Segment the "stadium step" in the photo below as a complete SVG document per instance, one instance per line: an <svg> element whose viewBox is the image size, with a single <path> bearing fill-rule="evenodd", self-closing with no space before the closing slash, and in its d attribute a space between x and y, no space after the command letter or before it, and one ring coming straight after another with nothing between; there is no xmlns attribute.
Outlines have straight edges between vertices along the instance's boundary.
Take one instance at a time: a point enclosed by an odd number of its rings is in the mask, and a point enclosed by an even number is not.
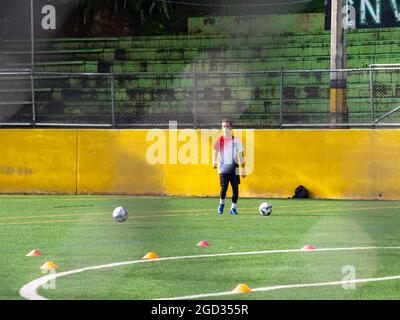
<svg viewBox="0 0 400 320"><path fill-rule="evenodd" d="M330 39L330 35L329 31L321 30L321 31L289 33L271 36L253 36L233 34L195 35L159 36L137 37L126 37L118 38L114 37L106 38L66 38L44 39L35 39L35 50L55 50L78 49L103 49L110 48L117 49L140 48L205 48L227 46L231 47L239 46L239 47L251 45L274 44L280 43L284 44L291 43L329 43ZM374 41L398 39L400 34L399 30L395 28L387 28L383 29L376 29L350 30L348 33L348 39L349 43L363 41ZM6 50L30 50L30 41L4 40L3 45Z"/></svg>
<svg viewBox="0 0 400 320"><path fill-rule="evenodd" d="M196 100L223 101L236 100L234 101L251 100L257 101L262 100L272 101L280 99L281 93L279 88L275 86L267 86L265 87L221 87L217 88L213 87L198 87L196 91L197 95ZM114 99L127 100L131 100L144 102L151 101L192 101L193 97L193 90L185 88L153 88L149 90L148 88L139 88L129 89L122 87L116 87L114 93ZM35 97L40 100L53 99L61 99L65 101L69 101L86 99L103 100L111 100L111 87L83 88L39 88L35 86ZM299 99L329 99L329 86L295 85L286 85L283 90L283 98L285 102L296 101ZM391 99L397 100L398 93L400 90L400 83L375 83L376 91L374 95L374 99L386 100ZM28 87L17 89L13 88L5 89L0 89L0 93L3 101L14 101L16 96L20 96L29 98L32 90ZM368 82L361 86L357 83L352 83L348 82L348 89L346 95L348 99L357 98L357 99L370 98L367 92Z"/></svg>
<svg viewBox="0 0 400 320"><path fill-rule="evenodd" d="M137 49L133 48L127 49L86 49L64 50L35 51L35 62L58 61L77 61L82 59L96 61L106 61L112 63L119 60L134 61L161 60L194 60L227 59L292 57L309 57L328 56L330 49L330 43L306 43L290 44L283 45L273 44L253 46L249 46L237 48L231 46L227 47L191 48L180 49L174 48L147 48ZM378 54L387 53L395 54L400 52L400 41L392 41L367 41L354 44L349 43L347 49L348 55L373 54ZM30 61L30 51L10 51L4 50L0 58L0 64L19 63Z"/></svg>
<svg viewBox="0 0 400 320"><path fill-rule="evenodd" d="M35 71L38 72L60 72L60 73L64 72L69 73L67 72L78 73L80 72L85 73L97 73L99 70L99 62L95 61L62 61L60 62L40 62L35 64ZM22 68L28 65L25 63L13 63L9 65L9 67L18 68Z"/></svg>
<svg viewBox="0 0 400 320"><path fill-rule="evenodd" d="M86 49L84 50L64 50L42 51L35 51L35 63L46 62L71 61L90 60L96 61L101 60L106 60L113 61L115 49ZM30 60L31 51L3 51L3 52L0 58L0 64L25 63Z"/></svg>
<svg viewBox="0 0 400 320"><path fill-rule="evenodd" d="M196 79L196 86L198 89L210 87L219 90L239 90L246 87L258 91L263 88L275 87L279 91L280 80L280 76L279 72L259 72L257 73L205 73L197 74ZM114 74L114 86L117 90L122 89L163 89L167 90L183 88L193 90L193 74L187 74L152 75L140 74ZM54 75L34 75L34 83L36 88L108 88L111 86L109 74L92 76L88 75ZM312 91L314 87L327 88L330 77L330 72L303 72L293 73L284 73L284 86L304 87ZM31 85L31 76L3 75L0 78L0 89L8 89L21 88L30 89ZM369 72L359 72L349 73L348 77L349 89L364 89L369 88L370 83ZM375 83L380 85L379 90L383 89L382 85L386 85L385 90L389 89L392 87L398 90L397 85L400 81L400 73L381 73L376 75L374 79ZM255 93L257 96L261 93Z"/></svg>
<svg viewBox="0 0 400 320"><path fill-rule="evenodd" d="M191 72L195 62L197 72L230 71L240 72L241 71L255 71L278 70L281 68L288 70L299 70L328 69L330 62L330 58L328 54L323 56L295 57L287 57L234 59L192 60L161 60L133 61L116 61L113 66L115 72L129 73L130 72ZM371 64L384 63L400 63L400 58L399 54L371 54L348 55L348 68L360 68L367 67Z"/></svg>

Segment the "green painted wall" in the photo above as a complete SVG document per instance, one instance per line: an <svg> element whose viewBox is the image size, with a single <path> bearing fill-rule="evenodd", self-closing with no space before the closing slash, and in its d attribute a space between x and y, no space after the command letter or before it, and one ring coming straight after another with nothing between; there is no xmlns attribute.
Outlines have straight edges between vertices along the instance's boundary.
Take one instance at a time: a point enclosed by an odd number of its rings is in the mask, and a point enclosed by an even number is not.
<svg viewBox="0 0 400 320"><path fill-rule="evenodd" d="M256 35L272 35L276 34L289 33L295 31L306 31L306 32L323 30L324 26L324 13L315 13L313 14L302 14L259 16L232 16L220 17L192 17L188 19L188 34L229 34L233 33L237 34Z"/></svg>

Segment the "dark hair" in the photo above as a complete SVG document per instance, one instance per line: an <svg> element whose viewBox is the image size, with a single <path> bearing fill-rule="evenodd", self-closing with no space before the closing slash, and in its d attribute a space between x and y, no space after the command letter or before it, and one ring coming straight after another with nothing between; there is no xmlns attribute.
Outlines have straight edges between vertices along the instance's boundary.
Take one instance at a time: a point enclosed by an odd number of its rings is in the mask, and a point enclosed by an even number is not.
<svg viewBox="0 0 400 320"><path fill-rule="evenodd" d="M232 128L232 124L233 125L231 120L225 118L225 119L222 120L221 123L225 122L229 123Z"/></svg>

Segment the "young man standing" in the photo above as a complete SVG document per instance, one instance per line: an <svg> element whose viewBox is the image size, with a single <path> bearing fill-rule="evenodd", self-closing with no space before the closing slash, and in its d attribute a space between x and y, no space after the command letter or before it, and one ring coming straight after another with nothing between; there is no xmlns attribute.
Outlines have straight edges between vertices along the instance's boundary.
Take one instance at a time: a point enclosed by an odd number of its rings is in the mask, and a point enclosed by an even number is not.
<svg viewBox="0 0 400 320"><path fill-rule="evenodd" d="M242 142L238 138L231 135L232 126L232 122L225 118L222 122L222 127L223 135L216 140L213 147L213 168L216 169L218 160L218 171L220 178L220 203L218 209L218 214L222 215L225 204L225 198L229 183L231 184L233 194L232 198L231 215L237 215L237 202L239 194L239 186L240 182L239 171L239 163L242 168L242 178L246 176L245 170L244 149Z"/></svg>

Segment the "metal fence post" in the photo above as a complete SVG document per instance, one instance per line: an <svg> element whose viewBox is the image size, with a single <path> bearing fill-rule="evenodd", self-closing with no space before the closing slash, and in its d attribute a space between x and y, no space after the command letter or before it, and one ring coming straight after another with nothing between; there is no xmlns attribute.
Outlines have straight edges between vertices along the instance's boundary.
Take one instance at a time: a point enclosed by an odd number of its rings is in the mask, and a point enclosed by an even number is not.
<svg viewBox="0 0 400 320"><path fill-rule="evenodd" d="M32 69L30 73L31 81L31 91L32 109L32 126L35 126L36 122L36 112L35 95L34 78L33 70Z"/></svg>
<svg viewBox="0 0 400 320"><path fill-rule="evenodd" d="M283 118L284 98L283 90L284 88L284 76L283 67L281 67L280 72L280 108L279 121L279 125L282 126L283 122Z"/></svg>
<svg viewBox="0 0 400 320"><path fill-rule="evenodd" d="M372 67L370 67L370 72L369 70L370 76L370 93L371 107L372 119L372 123L376 122L375 121L375 111L374 100L373 77Z"/></svg>
<svg viewBox="0 0 400 320"><path fill-rule="evenodd" d="M113 66L111 66L110 74L111 90L111 107L112 125L114 129L116 124L115 119L115 94L114 79L114 75Z"/></svg>
<svg viewBox="0 0 400 320"><path fill-rule="evenodd" d="M36 111L35 96L34 75L33 76L34 70L34 17L33 0L31 0L30 3L30 13L31 19L30 23L31 35L31 89L32 109L32 126L35 126L36 120Z"/></svg>
<svg viewBox="0 0 400 320"><path fill-rule="evenodd" d="M193 91L192 104L193 104L192 108L194 124L194 129L196 129L198 125L197 120L197 80L196 67L196 63L193 63L192 66L192 71L193 87Z"/></svg>
<svg viewBox="0 0 400 320"><path fill-rule="evenodd" d="M30 15L31 19L30 23L31 39L31 69L34 70L34 54L35 50L34 45L34 15L33 0L31 0L30 3Z"/></svg>

